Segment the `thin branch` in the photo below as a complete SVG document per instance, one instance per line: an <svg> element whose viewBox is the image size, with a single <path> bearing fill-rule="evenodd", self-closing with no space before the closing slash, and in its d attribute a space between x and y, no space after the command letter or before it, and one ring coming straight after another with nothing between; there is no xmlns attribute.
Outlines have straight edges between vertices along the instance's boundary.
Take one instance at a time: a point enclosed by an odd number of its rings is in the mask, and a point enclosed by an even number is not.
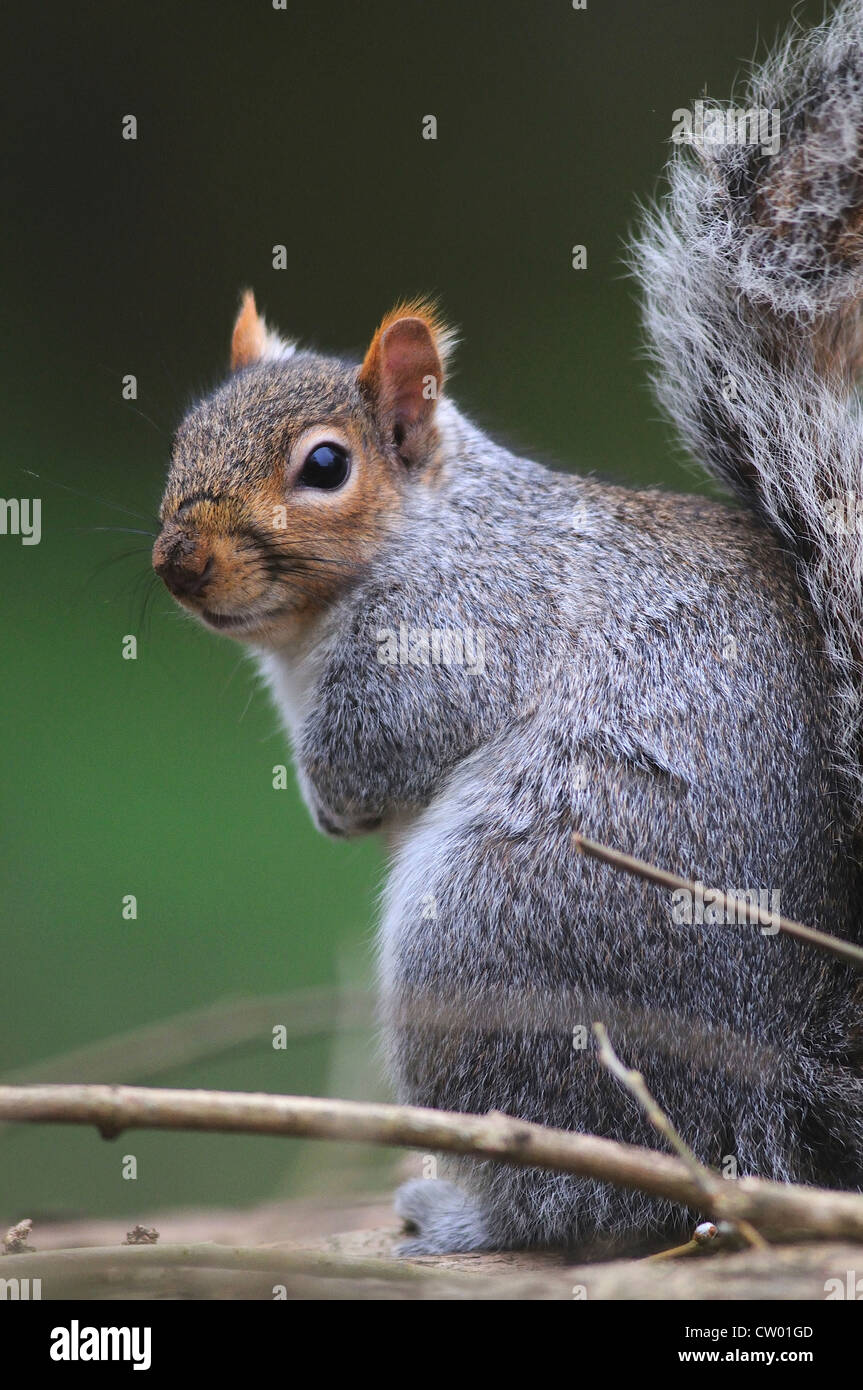
<svg viewBox="0 0 863 1390"><path fill-rule="evenodd" d="M626 1067L612 1047L607 1030L601 1022L595 1022L592 1027L597 1040L600 1060L641 1106L650 1122L677 1152L698 1185L708 1208L714 1211L721 1210L725 1194L724 1180L701 1162L685 1142L668 1116L655 1099L646 1084L641 1072ZM767 1243L749 1222L738 1218L734 1225L746 1242L756 1248L767 1248Z"/></svg>
<svg viewBox="0 0 863 1390"><path fill-rule="evenodd" d="M0 1084L25 1085L42 1082L130 1082L153 1076L169 1069L224 1053L253 1041L271 1043L270 1031L276 1023L285 1027L287 1041L331 1032L337 1028L364 1028L372 1022L373 1010L370 993L358 988L339 989L314 987L275 995L224 1000L120 1033L0 1074Z"/></svg>
<svg viewBox="0 0 863 1390"><path fill-rule="evenodd" d="M208 1242L194 1243L168 1243L161 1245L125 1245L73 1248L43 1251L30 1251L25 1255L8 1256L0 1261L0 1272L4 1278L63 1276L69 1278L92 1274L104 1275L108 1270L179 1267L255 1271L274 1275L295 1271L325 1274L337 1273L350 1278L373 1276L380 1279L422 1279L422 1271L396 1260L354 1257L347 1259L336 1254L298 1249L293 1246L226 1246Z"/></svg>
<svg viewBox="0 0 863 1390"><path fill-rule="evenodd" d="M710 897L711 904L731 914L731 921L741 921L778 931L846 961L859 970L863 970L863 947L784 917L779 914L748 903L745 898L727 894L661 869L647 862L589 839L577 832L572 837L573 844L580 852L609 864L615 868L672 890L688 892L694 896Z"/></svg>
<svg viewBox="0 0 863 1390"><path fill-rule="evenodd" d="M159 1246L106 1246L53 1250L0 1258L0 1276L5 1279L41 1279L41 1298L113 1299L134 1297L235 1298L273 1298L275 1285L284 1285L288 1299L400 1299L497 1300L572 1299L573 1273L552 1260L535 1269L520 1269L518 1264L455 1269L435 1261L428 1264L370 1254L308 1250L291 1246L225 1246L212 1243L178 1244Z"/></svg>
<svg viewBox="0 0 863 1390"><path fill-rule="evenodd" d="M722 1261L657 1259L602 1262L582 1266L560 1265L554 1253L532 1268L525 1268L521 1256L485 1259L475 1255L453 1267L449 1262L396 1260L362 1250L309 1251L291 1246L250 1247L179 1243L175 1246L95 1247L41 1251L35 1254L0 1257L0 1278L31 1280L30 1299L250 1299L273 1300L276 1284L285 1286L285 1297L292 1300L490 1300L498 1301L572 1300L575 1292L591 1301L663 1299L716 1301L729 1298L748 1299L823 1300L826 1279L854 1266L856 1246L836 1243L771 1248L768 1252L729 1253ZM31 1287L34 1279L42 1280L38 1295Z"/></svg>
<svg viewBox="0 0 863 1390"><path fill-rule="evenodd" d="M707 1197L685 1162L669 1155L593 1136L547 1128L496 1113L480 1116L376 1103L277 1095L82 1085L47 1085L27 1087L0 1087L0 1120L39 1123L93 1124L110 1139L129 1129L147 1128L287 1136L352 1141L447 1152L570 1173L664 1197L719 1219L750 1222L769 1239L843 1238L863 1242L863 1196L747 1178L726 1182L719 1197Z"/></svg>

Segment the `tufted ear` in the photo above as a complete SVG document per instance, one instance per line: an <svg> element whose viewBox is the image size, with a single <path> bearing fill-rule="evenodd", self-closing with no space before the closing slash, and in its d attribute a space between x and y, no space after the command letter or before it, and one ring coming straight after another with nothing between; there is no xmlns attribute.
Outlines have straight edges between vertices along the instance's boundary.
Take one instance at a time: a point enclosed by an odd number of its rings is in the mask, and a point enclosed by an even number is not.
<svg viewBox="0 0 863 1390"><path fill-rule="evenodd" d="M231 343L231 370L235 371L261 361L289 358L295 351L295 343L283 339L269 328L266 322L257 310L254 294L251 290L245 290L242 295L241 304L234 326Z"/></svg>
<svg viewBox="0 0 863 1390"><path fill-rule="evenodd" d="M374 412L382 431L390 436L405 462L420 462L424 446L430 442L428 432L432 428L437 400L441 395L447 358L454 344L454 334L441 321L434 306L425 300L399 304L386 316L374 335L359 373L359 385Z"/></svg>

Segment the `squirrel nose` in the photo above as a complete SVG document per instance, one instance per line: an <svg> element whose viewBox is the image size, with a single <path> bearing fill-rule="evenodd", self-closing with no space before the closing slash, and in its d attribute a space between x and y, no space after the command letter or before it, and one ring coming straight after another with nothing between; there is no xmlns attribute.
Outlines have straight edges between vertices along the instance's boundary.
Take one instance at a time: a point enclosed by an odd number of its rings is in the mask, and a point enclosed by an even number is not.
<svg viewBox="0 0 863 1390"><path fill-rule="evenodd" d="M187 598L200 595L207 585L213 566L213 556L206 556L206 551L189 536L182 534L168 538L161 535L156 542L153 555L153 568L174 596Z"/></svg>

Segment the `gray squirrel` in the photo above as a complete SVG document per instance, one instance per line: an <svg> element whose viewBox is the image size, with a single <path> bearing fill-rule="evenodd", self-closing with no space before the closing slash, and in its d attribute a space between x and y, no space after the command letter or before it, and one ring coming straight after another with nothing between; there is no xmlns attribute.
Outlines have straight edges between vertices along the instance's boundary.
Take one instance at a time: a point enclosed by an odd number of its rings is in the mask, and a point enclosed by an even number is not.
<svg viewBox="0 0 863 1390"><path fill-rule="evenodd" d="M379 948L380 1010L388 1060L399 1100L428 1107L513 1116L655 1148L657 1137L639 1108L599 1063L588 1030L599 1019L700 1159L727 1172L856 1189L863 1180L863 996L849 968L784 936L729 922L576 852L574 830L723 890L764 896L785 914L847 939L861 940L859 828L863 809L863 505L863 419L854 384L863 349L863 0L846 0L826 25L788 40L752 78L744 107L780 113L782 137L772 152L749 140L696 138L671 158L668 196L649 214L633 252L661 399L694 455L744 507L651 490L633 491L551 471L494 443L459 412L443 389L453 338L428 302L401 303L381 322L361 365L308 352L269 329L247 291L233 333L230 378L190 411L177 432L153 564L184 609L252 648L285 722L304 795L319 829L337 837L380 831L390 856ZM670 1202L576 1177L464 1159L447 1178L410 1181L396 1196L410 1254L558 1245L583 1255L655 1248L689 1231L693 1215Z"/></svg>

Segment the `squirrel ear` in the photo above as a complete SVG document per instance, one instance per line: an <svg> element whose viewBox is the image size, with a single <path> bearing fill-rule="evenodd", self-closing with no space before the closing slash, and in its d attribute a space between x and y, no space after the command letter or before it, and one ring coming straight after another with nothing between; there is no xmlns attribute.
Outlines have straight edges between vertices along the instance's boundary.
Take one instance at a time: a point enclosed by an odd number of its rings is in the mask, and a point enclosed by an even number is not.
<svg viewBox="0 0 863 1390"><path fill-rule="evenodd" d="M444 380L444 365L454 342L454 335L440 320L434 306L425 300L399 305L385 317L375 334L359 373L360 388L369 399L383 428L391 431L397 445L404 454L411 455L411 445L419 453L424 428L431 423Z"/></svg>
<svg viewBox="0 0 863 1390"><path fill-rule="evenodd" d="M244 290L241 305L234 326L231 344L231 372L264 360L276 360L290 357L295 350L295 344L282 339L268 328L266 322L257 310L253 290Z"/></svg>

